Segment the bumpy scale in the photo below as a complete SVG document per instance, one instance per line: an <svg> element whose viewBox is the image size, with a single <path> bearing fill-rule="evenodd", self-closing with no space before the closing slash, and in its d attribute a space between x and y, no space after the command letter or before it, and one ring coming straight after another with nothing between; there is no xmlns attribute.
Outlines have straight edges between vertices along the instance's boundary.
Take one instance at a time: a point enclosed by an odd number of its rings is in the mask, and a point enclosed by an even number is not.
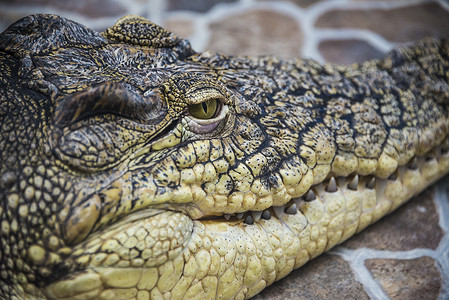
<svg viewBox="0 0 449 300"><path fill-rule="evenodd" d="M349 66L321 65L311 60L281 60L274 57L234 57L212 52L195 53L187 41L139 16L127 16L100 34L71 21L52 15L35 15L19 20L0 35L0 243L0 299L248 299L291 271L362 230L421 191L449 170L448 112L449 94L449 41L425 40L412 47L395 50L382 59Z"/></svg>

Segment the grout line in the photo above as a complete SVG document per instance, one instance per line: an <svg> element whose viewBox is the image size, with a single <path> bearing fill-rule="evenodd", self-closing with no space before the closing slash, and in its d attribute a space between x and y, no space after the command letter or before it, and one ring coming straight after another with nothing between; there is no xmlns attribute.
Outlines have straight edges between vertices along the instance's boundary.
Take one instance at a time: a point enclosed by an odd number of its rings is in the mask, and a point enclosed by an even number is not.
<svg viewBox="0 0 449 300"><path fill-rule="evenodd" d="M449 11L449 1L447 0L436 0L436 2L437 2L445 9Z"/></svg>
<svg viewBox="0 0 449 300"><path fill-rule="evenodd" d="M398 251L384 250L380 250L369 248L348 249L340 246L330 251L337 254L342 255L346 255L351 254L363 259L396 259L407 260L414 259L426 256L436 259L438 258L438 254L436 250L424 248L417 248L409 250Z"/></svg>
<svg viewBox="0 0 449 300"><path fill-rule="evenodd" d="M239 0L240 3L248 4L252 4L255 3L255 0Z"/></svg>
<svg viewBox="0 0 449 300"><path fill-rule="evenodd" d="M438 182L436 186L435 201L440 217L439 224L441 228L447 232L449 232L449 219L446 217L449 216L449 203L448 199L449 193L449 175Z"/></svg>
<svg viewBox="0 0 449 300"><path fill-rule="evenodd" d="M444 236L441 241L437 249L439 266L442 277L442 286L443 286L438 299L449 299L449 218L448 220L449 212L448 190L449 182L449 175L447 177L437 183L436 188L434 200L439 216L439 224L444 232Z"/></svg>
<svg viewBox="0 0 449 300"><path fill-rule="evenodd" d="M380 35L372 31L363 29L315 29L315 34L320 40L335 39L333 40L348 39L354 39L363 40L374 46L384 53L392 50L394 48L401 43L396 43L388 41Z"/></svg>
<svg viewBox="0 0 449 300"><path fill-rule="evenodd" d="M365 259L359 255L362 253L359 251L354 251L346 249L342 247L339 247L329 252L341 256L344 260L348 262L355 276L356 280L362 284L365 291L371 299L388 300L389 298L385 293L382 288L379 284L374 278L372 274L366 267L364 263Z"/></svg>

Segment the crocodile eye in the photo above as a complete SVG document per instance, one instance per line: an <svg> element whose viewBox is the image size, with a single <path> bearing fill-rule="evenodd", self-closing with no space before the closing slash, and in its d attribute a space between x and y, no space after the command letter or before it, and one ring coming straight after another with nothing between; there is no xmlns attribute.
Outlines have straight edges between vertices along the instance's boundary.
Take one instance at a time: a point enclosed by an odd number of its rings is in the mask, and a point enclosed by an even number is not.
<svg viewBox="0 0 449 300"><path fill-rule="evenodd" d="M215 117L219 106L218 104L218 100L216 99L211 99L204 102L192 105L189 107L189 111L192 116L199 119L209 119Z"/></svg>

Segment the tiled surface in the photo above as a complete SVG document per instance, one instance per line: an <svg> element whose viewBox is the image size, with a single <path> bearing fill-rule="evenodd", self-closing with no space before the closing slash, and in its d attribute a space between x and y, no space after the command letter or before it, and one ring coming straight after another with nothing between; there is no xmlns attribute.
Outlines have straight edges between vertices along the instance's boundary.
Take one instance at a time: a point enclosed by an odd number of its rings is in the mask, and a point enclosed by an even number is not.
<svg viewBox="0 0 449 300"><path fill-rule="evenodd" d="M330 62L348 64L382 56L386 52L400 43L407 43L427 36L440 37L449 37L449 1L395 0L376 1L372 0L324 0L320 1L306 0L272 1L258 0L84 0L0 0L0 31L16 19L32 13L56 13L102 31L124 14L139 14L169 28L182 36L189 38L197 51L210 49L229 54L272 54L283 57L307 57ZM318 258L266 289L253 299L449 299L449 186L449 176L395 212L330 252Z"/></svg>
<svg viewBox="0 0 449 300"><path fill-rule="evenodd" d="M396 42L406 42L423 38L428 36L441 37L447 37L449 32L449 11L442 10L440 5L435 2L418 3L404 7L392 7L391 9L375 8L369 10L356 8L348 10L342 9L335 9L320 15L316 22L316 27L321 28L353 28L369 30L380 35L389 41Z"/></svg>
<svg viewBox="0 0 449 300"><path fill-rule="evenodd" d="M437 298L442 284L441 276L434 260L426 256L413 259L371 259L366 261L365 265L388 296L393 299L433 299Z"/></svg>
<svg viewBox="0 0 449 300"><path fill-rule="evenodd" d="M297 46L302 44L303 38L302 31L294 18L285 14L267 9L258 9L258 10L236 13L225 18L212 21L209 26L210 33L210 37L207 45L207 49L228 53L236 53L244 55L271 54L275 54L286 57L299 57L301 54L301 49Z"/></svg>

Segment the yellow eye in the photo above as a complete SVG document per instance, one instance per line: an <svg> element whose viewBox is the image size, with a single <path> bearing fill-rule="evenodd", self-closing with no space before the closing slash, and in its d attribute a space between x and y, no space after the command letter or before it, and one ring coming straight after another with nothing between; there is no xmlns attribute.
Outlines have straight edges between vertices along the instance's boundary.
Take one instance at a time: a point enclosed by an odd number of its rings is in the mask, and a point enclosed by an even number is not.
<svg viewBox="0 0 449 300"><path fill-rule="evenodd" d="M210 99L210 100L200 103L192 105L189 107L189 111L192 116L199 119L209 119L214 117L217 111L218 107L218 100L216 99Z"/></svg>

